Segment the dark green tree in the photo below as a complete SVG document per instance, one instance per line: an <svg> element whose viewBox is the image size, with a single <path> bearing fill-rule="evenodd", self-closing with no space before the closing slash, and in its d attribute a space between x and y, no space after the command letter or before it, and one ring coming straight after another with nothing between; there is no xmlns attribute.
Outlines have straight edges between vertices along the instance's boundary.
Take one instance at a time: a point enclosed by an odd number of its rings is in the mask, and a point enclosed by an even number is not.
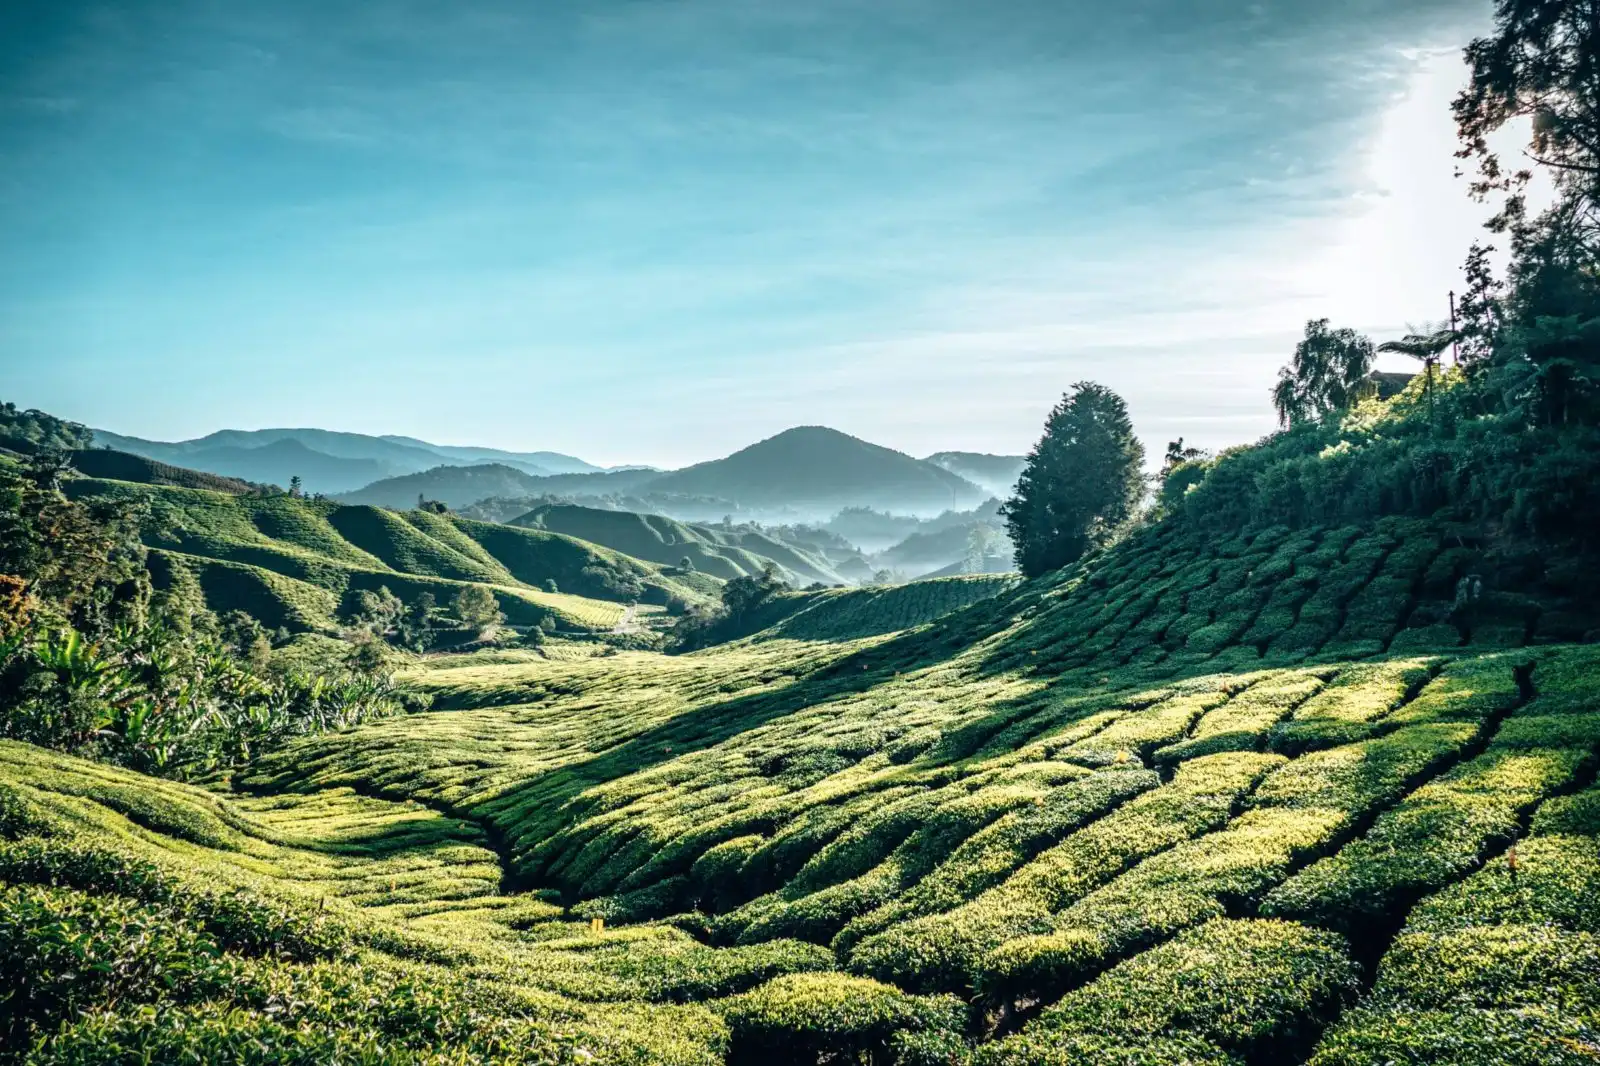
<svg viewBox="0 0 1600 1066"><path fill-rule="evenodd" d="M120 499L70 500L56 486L55 465L49 456L36 456L21 477L0 466L0 573L18 579L22 596L96 640L117 623L142 619L151 594L140 530L146 511L144 503Z"/></svg>
<svg viewBox="0 0 1600 1066"><path fill-rule="evenodd" d="M368 590L355 590L348 598L345 611L346 620L354 627L365 630L380 638L386 637L395 630L405 613L405 607L402 601L385 586L375 592Z"/></svg>
<svg viewBox="0 0 1600 1066"><path fill-rule="evenodd" d="M721 596L723 610L729 618L736 621L763 604L787 587L774 564L769 562L759 575L744 575L729 581L724 585Z"/></svg>
<svg viewBox="0 0 1600 1066"><path fill-rule="evenodd" d="M1375 357L1372 341L1350 329L1331 330L1327 319L1308 321L1303 339L1297 344L1290 363L1281 369L1278 380L1272 391L1272 399L1281 425L1286 427L1320 419L1331 413L1348 409L1359 398Z"/></svg>
<svg viewBox="0 0 1600 1066"><path fill-rule="evenodd" d="M423 652L432 644L434 633L434 616L437 605L435 596L430 592L424 591L407 607L397 626L396 639L400 645L414 651Z"/></svg>
<svg viewBox="0 0 1600 1066"><path fill-rule="evenodd" d="M1016 550L1017 567L1030 578L1068 564L1107 541L1134 514L1144 491L1143 448L1134 433L1124 400L1111 390L1092 382L1078 382L1051 412L1043 435L1029 455L1014 496L1003 504L1000 511Z"/></svg>
<svg viewBox="0 0 1600 1066"><path fill-rule="evenodd" d="M1465 51L1471 79L1452 104L1461 145L1457 157L1477 162L1478 173L1472 189L1480 198L1502 195L1501 209L1490 228L1511 233L1514 256L1543 230L1555 228L1594 252L1600 237L1600 15L1592 0L1496 0L1494 31L1472 42ZM1524 154L1529 162L1546 170L1555 184L1559 200L1542 220L1528 219L1524 192L1534 170L1524 165L1505 166L1489 139L1507 123L1520 118L1531 119L1532 135Z"/></svg>
<svg viewBox="0 0 1600 1066"><path fill-rule="evenodd" d="M302 497L303 493L303 481L299 475L292 475L289 481L289 495L296 498Z"/></svg>
<svg viewBox="0 0 1600 1066"><path fill-rule="evenodd" d="M487 587L480 585L468 585L460 590L453 600L452 605L457 617L464 625L481 633L491 628L504 620L493 592Z"/></svg>

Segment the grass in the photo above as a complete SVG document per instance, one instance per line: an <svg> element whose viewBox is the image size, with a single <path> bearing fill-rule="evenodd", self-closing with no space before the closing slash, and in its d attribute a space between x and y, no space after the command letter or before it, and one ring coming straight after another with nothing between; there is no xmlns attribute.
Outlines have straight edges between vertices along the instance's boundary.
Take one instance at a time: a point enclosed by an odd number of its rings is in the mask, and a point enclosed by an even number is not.
<svg viewBox="0 0 1600 1066"><path fill-rule="evenodd" d="M1595 648L1541 640L1542 613L1492 628L1436 610L1458 574L1481 563L1426 523L1390 520L1365 529L1257 529L1206 542L1159 524L1077 568L1021 585L974 578L808 595L747 640L679 657L574 644L423 659L403 679L434 696L434 711L297 742L234 780L184 787L8 744L0 746L0 936L27 965L26 994L0 1006L14 1045L38 1062L203 1060L258 1046L261 1061L607 1061L965 1063L1318 1063L1593 1061L1600 927L1600 712ZM497 587L553 609L569 594L542 592L500 536L557 537L421 515L391 541L339 535L340 523L309 508L250 517L251 541L227 508L188 531L368 574L383 544L414 545L413 567L503 567L516 583ZM246 563L163 548L175 582ZM327 586L273 569L279 579L310 617Z"/></svg>

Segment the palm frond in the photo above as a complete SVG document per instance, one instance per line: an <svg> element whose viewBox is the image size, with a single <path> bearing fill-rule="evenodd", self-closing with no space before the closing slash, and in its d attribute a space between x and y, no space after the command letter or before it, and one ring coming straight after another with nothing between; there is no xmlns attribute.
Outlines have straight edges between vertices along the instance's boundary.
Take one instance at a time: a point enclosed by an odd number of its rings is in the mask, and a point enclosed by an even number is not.
<svg viewBox="0 0 1600 1066"><path fill-rule="evenodd" d="M1377 347L1378 352L1393 352L1410 356L1426 362L1436 358L1460 338L1459 330L1441 329L1423 333L1410 333L1398 340L1386 342Z"/></svg>

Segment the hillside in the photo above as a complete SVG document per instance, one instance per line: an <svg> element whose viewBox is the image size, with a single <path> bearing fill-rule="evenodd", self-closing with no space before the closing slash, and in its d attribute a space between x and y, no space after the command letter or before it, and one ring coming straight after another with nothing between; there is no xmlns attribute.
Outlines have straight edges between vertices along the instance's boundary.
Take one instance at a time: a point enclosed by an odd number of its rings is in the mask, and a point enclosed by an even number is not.
<svg viewBox="0 0 1600 1066"><path fill-rule="evenodd" d="M942 451L928 456L925 460L978 485L994 496L1004 499L1011 495L1026 463L1026 457L957 451Z"/></svg>
<svg viewBox="0 0 1600 1066"><path fill-rule="evenodd" d="M870 506L904 512L935 513L945 509L974 506L986 496L982 489L939 467L824 427L793 428L720 459L664 474L650 483L650 491L722 497L748 507L783 509L824 517L848 506Z"/></svg>
<svg viewBox="0 0 1600 1066"><path fill-rule="evenodd" d="M435 445L411 437L384 437L308 428L247 430L224 430L191 440L167 442L130 437L103 430L94 430L96 444L175 465L261 483L287 485L290 478L299 475L308 491L328 494L351 491L385 478L427 470L441 464L470 465L499 462L530 476L589 472L599 469L572 457L552 452L519 453L486 448Z"/></svg>
<svg viewBox="0 0 1600 1066"><path fill-rule="evenodd" d="M642 470L536 476L502 463L437 466L424 471L380 480L339 496L343 501L397 508L414 507L419 494L459 510L487 500L535 501L551 497L598 495L626 492L657 477L654 471ZM528 501L520 505L496 509L494 513L508 517L530 510Z"/></svg>
<svg viewBox="0 0 1600 1066"><path fill-rule="evenodd" d="M769 562L779 566L791 582L801 584L817 582L840 585L846 581L821 558L756 533L725 532L702 526L692 526L664 516L615 511L569 505L546 504L514 519L511 525L560 533L607 547L633 557L677 568L687 558L695 570L725 580L760 573Z"/></svg>
<svg viewBox="0 0 1600 1066"><path fill-rule="evenodd" d="M622 613L612 604L636 597L647 603L698 602L713 591L714 582L693 576L680 578L608 549L554 533L542 533L415 511L403 512L277 496L240 495L87 478L66 483L73 498L134 496L148 501L144 540L151 550L151 567L160 586L186 590L218 612L242 608L270 627L284 626L293 631L329 629L352 591L387 588L408 603L425 591L447 603L464 584L489 584L511 624L530 625L553 613L565 629L611 628Z"/></svg>
<svg viewBox="0 0 1600 1066"><path fill-rule="evenodd" d="M454 509L487 497L529 495L540 479L521 470L504 464L495 463L466 466L440 465L424 471L376 480L355 490L337 494L342 502L396 508L415 508L419 496L444 503Z"/></svg>
<svg viewBox="0 0 1600 1066"><path fill-rule="evenodd" d="M140 483L202 489L235 494L251 491L251 485L243 481L171 465L129 453L103 448L73 450L67 453L73 468L86 476Z"/></svg>
<svg viewBox="0 0 1600 1066"><path fill-rule="evenodd" d="M290 484L291 478L299 477L309 492L335 492L362 485L388 474L393 469L389 464L374 459L337 457L314 450L291 437L252 447L217 445L193 451L158 449L144 451L158 461L200 470L221 476L283 487Z"/></svg>
<svg viewBox="0 0 1600 1066"><path fill-rule="evenodd" d="M992 566L998 570L1011 570L1012 548L1005 535L988 522L974 521L916 533L872 556L874 564L916 577L971 564L983 569Z"/></svg>
<svg viewBox="0 0 1600 1066"><path fill-rule="evenodd" d="M1594 606L1538 580L1510 588L1493 546L1439 521L1390 517L1364 526L1253 527L1219 538L1181 518L1156 524L1083 565L1005 590L897 636L887 600L944 583L821 594L756 638L680 658L641 653L579 660L435 658L410 674L440 710L299 742L224 793L203 792L12 745L0 746L10 843L0 869L20 890L40 919L90 927L153 883L201 924L152 928L169 952L209 951L250 977L187 987L197 1019L237 1008L227 1031L273 1040L287 1023L334 1048L381 1029L428 1048L506 1039L563 1062L559 1032L611 1056L670 1062L807 1062L844 1049L920 1062L1017 1063L1495 1062L1501 1034L1514 1032L1523 1062L1575 1062L1594 1010L1590 932L1600 920L1600 717L1593 698L1600 651L1567 642L1595 627ZM357 980L317 962L360 944L364 986L403 990L264 1012L251 981L291 990ZM216 1031L118 1014L120 1038L169 1056ZM1468 615L1446 611L1461 574L1478 574L1492 589ZM266 926L286 949L257 964L242 929ZM1451 1059L1406 1057L1415 1040L1446 1041ZM436 1023L401 1009L424 986ZM100 1040L103 1022L81 1021L63 1040ZM251 919L216 919L219 894ZM42 1006L25 1024L48 1028L61 1016Z"/></svg>

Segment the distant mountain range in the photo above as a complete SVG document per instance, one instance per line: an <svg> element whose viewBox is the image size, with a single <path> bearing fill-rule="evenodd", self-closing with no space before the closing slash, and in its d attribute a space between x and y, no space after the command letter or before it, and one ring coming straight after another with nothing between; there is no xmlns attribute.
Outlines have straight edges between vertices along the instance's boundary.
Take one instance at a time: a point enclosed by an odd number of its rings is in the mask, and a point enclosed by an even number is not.
<svg viewBox="0 0 1600 1066"><path fill-rule="evenodd" d="M821 521L847 508L871 508L880 513L926 516L975 508L991 497L1007 495L1023 463L1020 457L949 451L921 459L821 426L792 428L719 459L668 472L634 466L609 470L556 452L515 452L483 447L438 445L412 437L379 436L314 429L224 430L191 440L165 443L96 430L94 443L155 461L249 482L286 486L297 476L306 492L339 497L340 501L405 509L415 506L419 496L461 509L489 498L559 500L667 514L683 520L714 521L727 515L770 522Z"/></svg>
<svg viewBox="0 0 1600 1066"><path fill-rule="evenodd" d="M458 510L488 498L568 500L591 504L606 500L683 519L703 521L729 514L768 521L821 520L850 507L871 507L880 512L926 515L976 508L995 493L936 464L823 427L796 427L725 457L671 472L637 468L537 476L505 463L442 466L376 481L340 496L341 501L402 508L414 506L419 494ZM978 456L979 460L1002 460L1006 457Z"/></svg>
<svg viewBox="0 0 1600 1066"><path fill-rule="evenodd" d="M379 436L314 429L223 430L192 440L173 442L153 441L95 429L95 444L163 462L254 482L286 486L292 476L300 476L306 491L331 494L351 491L384 479L423 471L440 465L465 466L489 463L500 464L530 477L597 472L600 468L571 456L553 452L513 452L490 448L447 446L401 436Z"/></svg>
<svg viewBox="0 0 1600 1066"><path fill-rule="evenodd" d="M649 492L722 497L751 508L785 508L798 513L827 516L850 506L869 506L888 511L927 513L975 507L989 495L982 487L939 466L825 427L796 427L745 448L725 458L666 473L648 483Z"/></svg>

